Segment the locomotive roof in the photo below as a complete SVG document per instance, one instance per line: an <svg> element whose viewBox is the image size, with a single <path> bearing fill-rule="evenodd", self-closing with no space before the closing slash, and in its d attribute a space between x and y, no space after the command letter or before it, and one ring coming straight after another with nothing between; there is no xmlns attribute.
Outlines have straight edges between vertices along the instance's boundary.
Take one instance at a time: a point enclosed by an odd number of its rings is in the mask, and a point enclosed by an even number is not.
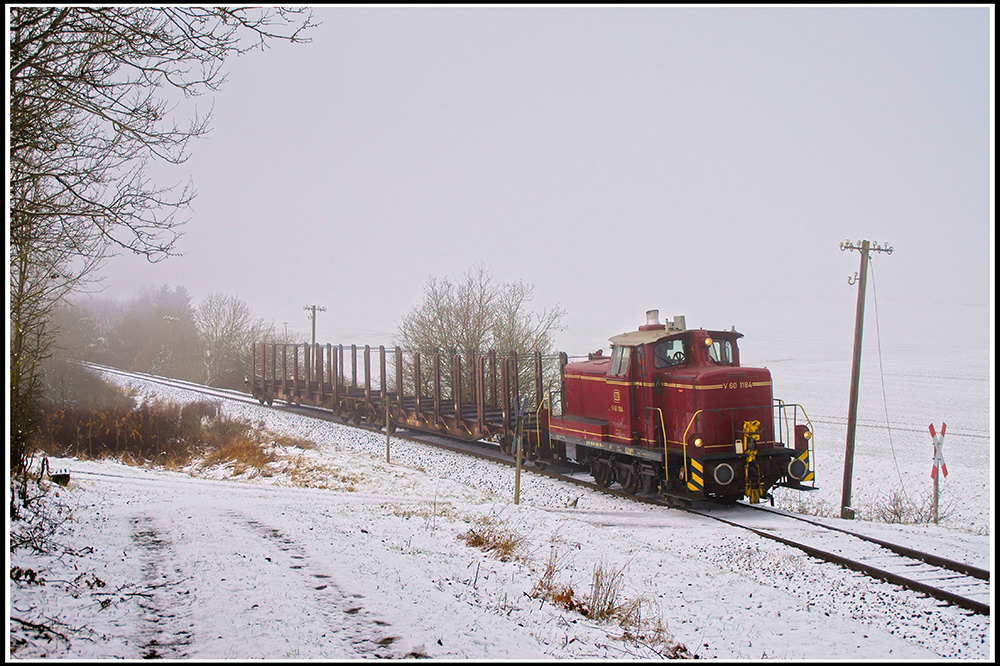
<svg viewBox="0 0 1000 666"><path fill-rule="evenodd" d="M660 329L631 331L611 337L609 340L613 345L620 346L634 346L652 343L665 338L672 337L676 337L690 331L692 329L674 329L658 328ZM741 333L734 331L710 331L711 334L734 334L738 337L743 337Z"/></svg>

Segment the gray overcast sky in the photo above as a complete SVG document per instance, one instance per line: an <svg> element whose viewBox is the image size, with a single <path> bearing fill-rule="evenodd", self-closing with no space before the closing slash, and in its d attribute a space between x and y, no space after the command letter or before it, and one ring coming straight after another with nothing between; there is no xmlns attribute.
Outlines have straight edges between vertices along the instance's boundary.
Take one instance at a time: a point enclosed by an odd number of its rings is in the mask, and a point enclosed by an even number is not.
<svg viewBox="0 0 1000 666"><path fill-rule="evenodd" d="M839 241L866 239L892 244L894 255L876 259L878 297L913 302L931 314L936 303L992 306L992 14L990 8L682 8L664 7L316 8L312 44L275 46L228 62L229 79L214 99L213 131L192 146L191 161L162 177L167 182L193 180L198 195L177 256L154 266L130 257L114 258L104 271L107 297L131 298L140 284L184 285L196 303L211 291L238 295L279 328L309 332L305 304L326 306L317 321L318 342L388 344L401 317L420 302L428 275L455 278L481 260L501 278L534 284L536 309L557 304L566 310L567 336L600 340L642 324L645 309L660 308L661 318L686 313L689 326L748 328L731 314L750 302L769 312L831 302L853 323L853 299L845 279L858 269L858 254L840 252Z"/></svg>

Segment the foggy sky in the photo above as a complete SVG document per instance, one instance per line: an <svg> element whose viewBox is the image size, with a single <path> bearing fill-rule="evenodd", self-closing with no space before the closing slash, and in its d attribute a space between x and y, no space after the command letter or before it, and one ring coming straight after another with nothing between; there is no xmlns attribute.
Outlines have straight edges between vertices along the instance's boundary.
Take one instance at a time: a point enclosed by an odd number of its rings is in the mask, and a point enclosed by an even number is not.
<svg viewBox="0 0 1000 666"><path fill-rule="evenodd" d="M155 265L123 255L104 269L105 296L130 299L140 284L186 286L196 303L212 292L237 295L278 328L309 333L307 305L325 306L317 319L317 342L389 344L402 315L420 303L428 276L456 278L481 261L503 281L521 280L535 287L534 309L558 305L566 311L564 340L603 339L643 324L645 310L658 307L662 318L685 313L689 326L753 328L755 318L816 306L853 326L855 294L846 283L859 264L858 252L840 252L840 241L868 239L893 245L893 255L874 257L878 295L933 314L935 304L956 303L991 309L993 278L991 12L987 7L960 8L383 8L318 8L310 45L281 44L226 62L230 77L220 93L197 100L201 111L214 104L212 130L183 166L153 172L165 184L192 180L198 192L177 256Z"/></svg>

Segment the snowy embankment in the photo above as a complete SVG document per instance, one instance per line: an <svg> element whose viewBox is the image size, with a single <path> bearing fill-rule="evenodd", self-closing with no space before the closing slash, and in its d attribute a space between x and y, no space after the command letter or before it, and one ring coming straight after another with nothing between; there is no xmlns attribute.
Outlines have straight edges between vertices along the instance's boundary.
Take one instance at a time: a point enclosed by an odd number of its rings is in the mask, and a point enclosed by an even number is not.
<svg viewBox="0 0 1000 666"><path fill-rule="evenodd" d="M15 553L10 564L47 579L46 585L9 582L13 657L33 657L330 658L423 656L444 659L656 658L680 644L698 658L879 659L993 658L990 620L811 559L751 534L680 511L659 509L586 491L544 477L522 476L519 506L513 505L513 469L398 440L391 441L391 463L385 463L385 436L250 405L225 403L227 413L316 443L317 449L283 449L268 475L233 477L230 469L149 470L108 462L57 460L51 466L71 469L71 485L57 493L71 515L57 541L73 552L57 557ZM571 587L577 598L587 598L597 565L621 573L620 601L639 601L643 631L591 620L532 595L548 566L556 585ZM905 528L873 525L867 528L890 540L901 531L917 532L954 558L990 567L990 537L925 526ZM523 540L515 558L504 562L467 545L460 537L485 517ZM142 393L182 403L195 394L123 379ZM59 632L41 638L31 623Z"/></svg>

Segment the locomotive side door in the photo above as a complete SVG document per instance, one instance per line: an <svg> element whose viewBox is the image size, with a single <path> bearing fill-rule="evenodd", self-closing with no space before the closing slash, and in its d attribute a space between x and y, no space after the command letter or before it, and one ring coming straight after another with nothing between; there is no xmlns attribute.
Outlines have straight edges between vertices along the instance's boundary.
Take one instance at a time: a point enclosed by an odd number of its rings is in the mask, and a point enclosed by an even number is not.
<svg viewBox="0 0 1000 666"><path fill-rule="evenodd" d="M655 447L660 446L658 439L660 424L659 412L655 411L656 404L653 391L651 372L652 346L637 346L633 353L633 364L634 368L633 379L633 437L640 446Z"/></svg>
<svg viewBox="0 0 1000 666"><path fill-rule="evenodd" d="M633 347L621 345L614 348L605 380L608 392L608 420L609 436L612 441L625 444L632 444L632 383Z"/></svg>

